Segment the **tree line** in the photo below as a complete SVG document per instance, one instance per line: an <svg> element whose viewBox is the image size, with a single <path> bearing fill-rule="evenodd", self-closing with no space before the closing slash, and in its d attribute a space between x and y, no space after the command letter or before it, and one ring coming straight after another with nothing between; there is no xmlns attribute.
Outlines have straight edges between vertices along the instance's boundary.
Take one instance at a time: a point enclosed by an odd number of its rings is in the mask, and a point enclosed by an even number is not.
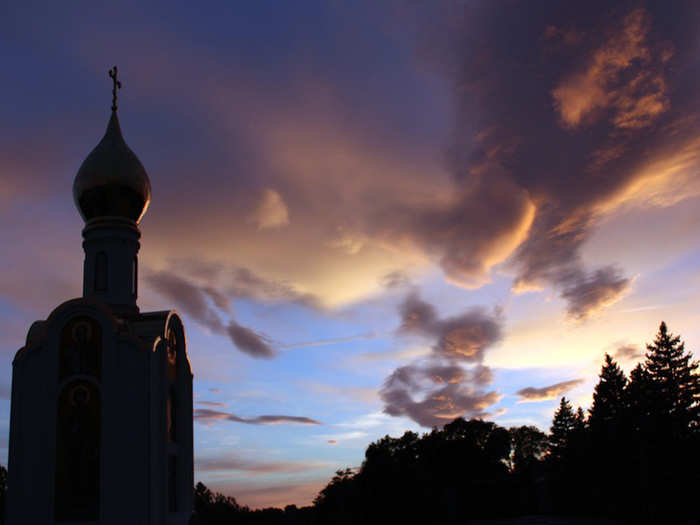
<svg viewBox="0 0 700 525"><path fill-rule="evenodd" d="M253 510L238 505L234 498L213 494L200 482L195 489L195 507L202 525L236 523L334 525L388 523L448 523L477 519L542 514L611 518L633 523L677 523L700 517L696 500L700 485L700 386L699 363L662 321L654 342L647 345L644 360L635 366L628 378L613 358L606 354L593 395L593 402L587 413L580 407L574 410L569 400L562 397L547 434L533 426L505 428L489 421L459 419L421 435L408 431L398 439L387 436L369 445L360 468L339 470L309 507Z"/></svg>

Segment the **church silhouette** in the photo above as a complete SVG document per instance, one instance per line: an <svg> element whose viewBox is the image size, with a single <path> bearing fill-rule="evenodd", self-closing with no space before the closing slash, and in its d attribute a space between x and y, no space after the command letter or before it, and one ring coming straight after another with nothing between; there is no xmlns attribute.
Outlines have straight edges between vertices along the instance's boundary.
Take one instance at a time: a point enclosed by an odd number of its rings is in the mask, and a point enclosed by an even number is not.
<svg viewBox="0 0 700 525"><path fill-rule="evenodd" d="M151 200L151 185L144 167L123 139L117 115L117 89L121 88L115 67L108 72L113 81L112 111L105 135L81 165L73 184L74 201L85 223L82 234L84 241L83 296L58 305L46 319L34 322L13 362L6 523L10 525L70 523L147 525L187 524L192 514L193 460L193 435L192 372L187 353L183 323L175 310L141 313L137 305L138 279L139 223Z"/></svg>

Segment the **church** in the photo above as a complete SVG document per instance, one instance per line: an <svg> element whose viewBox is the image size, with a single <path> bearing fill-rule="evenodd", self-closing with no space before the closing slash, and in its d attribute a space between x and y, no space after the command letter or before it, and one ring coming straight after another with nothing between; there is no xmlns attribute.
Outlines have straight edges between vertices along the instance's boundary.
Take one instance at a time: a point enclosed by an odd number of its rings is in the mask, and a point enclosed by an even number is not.
<svg viewBox="0 0 700 525"><path fill-rule="evenodd" d="M108 72L113 82L111 114L104 137L82 163L73 182L73 194L76 207L86 224L82 232L84 256L82 297L71 299L57 306L46 319L32 323L25 343L13 359L6 521L9 525L75 524L162 525L188 524L192 513L193 477L193 419L192 372L186 349L186 338L182 321L175 310L141 312L137 305L140 237L139 223L151 201L151 184L143 165L124 141L117 115L117 88L121 88L116 67Z"/></svg>

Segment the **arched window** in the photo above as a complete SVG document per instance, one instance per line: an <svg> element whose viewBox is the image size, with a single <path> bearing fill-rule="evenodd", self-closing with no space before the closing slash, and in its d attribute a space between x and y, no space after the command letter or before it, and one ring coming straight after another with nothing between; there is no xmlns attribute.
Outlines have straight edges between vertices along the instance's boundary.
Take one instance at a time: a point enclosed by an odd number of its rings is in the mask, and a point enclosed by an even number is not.
<svg viewBox="0 0 700 525"><path fill-rule="evenodd" d="M102 353L102 339L100 325L95 320L88 317L74 317L63 329L61 333L59 356L59 383L74 375L85 375L93 377L99 381L101 377Z"/></svg>
<svg viewBox="0 0 700 525"><path fill-rule="evenodd" d="M55 504L54 509L56 521L94 521L99 519L101 427L101 393L99 384L101 376L102 354L102 337L99 323L90 317L80 316L71 319L62 330L60 337L58 380L61 386L57 406L56 441Z"/></svg>
<svg viewBox="0 0 700 525"><path fill-rule="evenodd" d="M56 436L55 521L94 521L99 520L101 439L101 403L99 386L90 381L78 379L65 385L60 394L58 401L58 407Z"/></svg>
<svg viewBox="0 0 700 525"><path fill-rule="evenodd" d="M95 264L94 287L95 291L100 292L107 291L108 283L108 261L106 253L101 251L96 254Z"/></svg>

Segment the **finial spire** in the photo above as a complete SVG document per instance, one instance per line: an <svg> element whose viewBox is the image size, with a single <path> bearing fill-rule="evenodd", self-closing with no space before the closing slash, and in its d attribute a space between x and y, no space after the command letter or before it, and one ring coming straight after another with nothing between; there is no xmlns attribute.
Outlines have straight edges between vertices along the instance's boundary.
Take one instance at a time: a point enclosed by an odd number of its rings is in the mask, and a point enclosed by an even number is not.
<svg viewBox="0 0 700 525"><path fill-rule="evenodd" d="M108 73L110 78L112 78L113 82L112 97L112 104L111 109L114 113L117 109L117 89L121 89L122 86L120 81L117 79L117 75L118 71L116 64L114 67L110 69Z"/></svg>

